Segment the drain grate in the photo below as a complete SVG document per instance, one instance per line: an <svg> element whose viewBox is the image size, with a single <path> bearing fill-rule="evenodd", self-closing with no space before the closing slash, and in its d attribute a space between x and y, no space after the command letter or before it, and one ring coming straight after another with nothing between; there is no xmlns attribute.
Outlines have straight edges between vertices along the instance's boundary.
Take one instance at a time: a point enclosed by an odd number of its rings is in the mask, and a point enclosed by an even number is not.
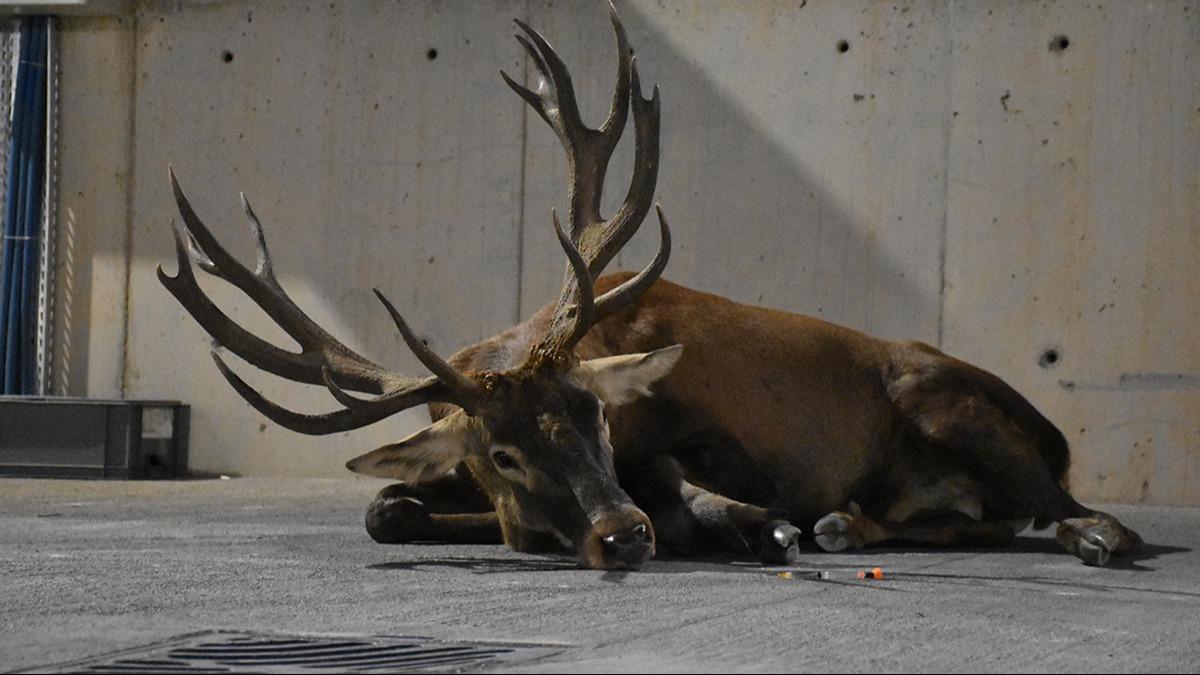
<svg viewBox="0 0 1200 675"><path fill-rule="evenodd" d="M426 638L286 636L240 632L215 631L188 635L145 647L31 671L50 673L327 673L454 672L479 670L493 665L526 662L560 653L563 648L545 645L438 641Z"/></svg>

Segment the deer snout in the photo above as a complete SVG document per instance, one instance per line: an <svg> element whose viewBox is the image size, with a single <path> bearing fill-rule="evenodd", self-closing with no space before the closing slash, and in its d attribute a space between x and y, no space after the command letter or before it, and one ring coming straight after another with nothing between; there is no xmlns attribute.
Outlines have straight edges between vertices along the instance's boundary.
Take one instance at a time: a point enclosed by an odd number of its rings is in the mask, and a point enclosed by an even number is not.
<svg viewBox="0 0 1200 675"><path fill-rule="evenodd" d="M613 512L605 514L595 521L585 543L582 564L586 567L597 569L636 569L655 554L655 537L653 527L645 513L632 506L625 506Z"/></svg>

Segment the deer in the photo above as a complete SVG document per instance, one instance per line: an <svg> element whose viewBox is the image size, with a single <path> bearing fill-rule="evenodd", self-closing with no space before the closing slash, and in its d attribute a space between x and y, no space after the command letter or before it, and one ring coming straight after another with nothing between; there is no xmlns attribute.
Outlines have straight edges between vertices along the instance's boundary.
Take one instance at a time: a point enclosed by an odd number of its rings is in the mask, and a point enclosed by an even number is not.
<svg viewBox="0 0 1200 675"><path fill-rule="evenodd" d="M427 405L433 424L346 463L352 472L399 481L382 489L366 510L366 531L376 542L502 543L519 552L569 551L584 569L638 569L660 549L681 556L715 552L758 556L764 564L795 564L804 538L831 552L893 542L949 547L1006 545L1031 524L1041 529L1057 522L1057 542L1086 564L1100 566L1138 549L1142 538L1111 515L1082 506L1068 491L1069 450L1065 437L1033 405L998 377L920 342L887 341L807 316L738 303L661 279L671 250L671 228L658 204L659 248L642 271L602 275L609 262L641 226L654 200L659 162L660 98L657 85L646 99L625 31L610 2L609 11L619 53L616 85L609 114L597 129L583 124L568 68L543 35L515 19L537 83L531 90L501 71L502 78L557 134L565 151L568 180L567 228L552 209L551 222L567 261L559 297L518 325L443 359L420 339L380 290L374 290L407 347L432 375L408 376L379 366L331 336L295 305L275 277L262 225L243 194L242 204L259 252L254 271L234 259L198 217L174 174L168 173L184 231L171 224L179 270L173 277L158 267L158 279L217 344L259 369L293 381L326 388L340 408L320 415L296 412L264 398L212 351L216 366L236 392L267 419L299 433L321 435L361 428L415 406ZM222 313L199 286L192 264L241 290L300 346L296 353L266 342ZM608 219L599 212L606 169L631 113L634 127L634 168L625 201Z"/></svg>

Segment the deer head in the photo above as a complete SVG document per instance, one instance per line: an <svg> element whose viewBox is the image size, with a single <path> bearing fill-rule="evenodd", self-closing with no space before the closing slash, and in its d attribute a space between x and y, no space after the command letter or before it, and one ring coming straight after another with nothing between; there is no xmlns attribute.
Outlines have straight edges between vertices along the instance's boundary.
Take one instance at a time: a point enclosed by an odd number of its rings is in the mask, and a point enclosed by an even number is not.
<svg viewBox="0 0 1200 675"><path fill-rule="evenodd" d="M461 372L420 341L381 291L375 290L408 347L433 375L415 378L386 370L341 343L300 310L276 280L260 222L243 195L243 206L258 247L258 262L253 272L233 258L199 219L171 171L171 183L184 227L182 235L173 225L179 270L173 278L158 268L159 280L219 344L258 368L293 381L325 386L341 408L321 415L295 412L268 401L232 371L215 351L212 355L220 372L250 405L282 426L305 434L327 434L360 428L419 404L446 403L458 409L408 438L353 459L347 466L356 472L414 482L436 478L464 462L493 499L502 522L556 534L572 543L583 566L597 568L637 567L654 553L654 533L650 522L617 484L604 409L648 392L648 387L668 372L680 355L680 346L647 353L580 361L573 350L593 324L632 302L660 276L669 256L671 233L659 208L661 239L656 257L638 274L597 298L593 282L642 223L651 205L657 177L659 121L658 91L643 99L635 62L621 23L609 5L619 53L617 83L610 113L598 130L582 124L568 70L544 37L521 21L518 39L527 51L539 80L530 90L501 73L507 83L555 130L566 152L569 184L568 232L553 211L551 220L568 261L562 289L546 328L521 366L501 371ZM199 287L191 263L240 289L301 346L300 353L284 350L252 334L220 311ZM600 199L607 165L633 109L636 163L625 201L611 218L600 216Z"/></svg>

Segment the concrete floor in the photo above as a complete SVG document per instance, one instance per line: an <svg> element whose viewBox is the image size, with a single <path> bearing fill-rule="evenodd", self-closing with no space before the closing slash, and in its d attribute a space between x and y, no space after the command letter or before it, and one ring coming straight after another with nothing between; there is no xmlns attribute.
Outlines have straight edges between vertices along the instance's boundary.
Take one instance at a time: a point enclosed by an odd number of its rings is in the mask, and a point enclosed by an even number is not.
<svg viewBox="0 0 1200 675"><path fill-rule="evenodd" d="M655 560L635 574L577 570L569 560L513 554L499 546L380 546L369 540L361 524L363 509L382 482L366 479L324 480L241 479L176 482L91 482L0 479L0 670L23 669L133 647L181 634L211 629L341 634L400 635L567 644L564 654L523 667L524 671L682 670L697 671L1101 671L1197 672L1200 667L1200 509L1110 507L1149 542L1142 558L1108 570L1089 568L1059 551L1043 532L1022 538L1011 548L986 551L876 550L853 554L804 553L802 567L829 570L831 581L787 580L746 560ZM854 570L880 565L895 577L882 581L856 581Z"/></svg>

